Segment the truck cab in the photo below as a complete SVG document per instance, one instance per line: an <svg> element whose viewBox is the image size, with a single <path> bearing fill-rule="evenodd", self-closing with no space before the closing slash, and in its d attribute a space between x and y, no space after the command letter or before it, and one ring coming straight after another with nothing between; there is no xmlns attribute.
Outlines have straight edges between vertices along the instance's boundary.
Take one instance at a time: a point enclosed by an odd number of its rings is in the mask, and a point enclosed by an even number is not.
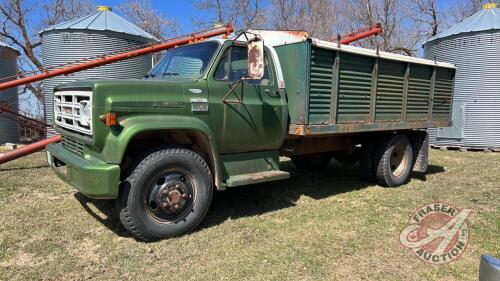
<svg viewBox="0 0 500 281"><path fill-rule="evenodd" d="M90 198L115 199L123 226L139 239L154 240L179 235L193 230L201 221L209 208L214 190L289 178L291 172L280 170L279 156L289 156L298 168L321 169L326 168L332 157L345 162L359 162L364 178L386 186L398 186L408 181L412 170L424 171L427 163L427 135L423 129L434 126L449 126L450 120L452 89L448 86L453 82L454 66L422 60L397 57L313 40L304 33L282 33L247 31L231 39L214 39L171 49L142 80L88 80L60 85L54 89L54 110L55 128L62 136L62 142L47 146L48 161L60 177ZM441 97L443 105L428 104L420 108L422 95L426 101ZM415 104L425 118L412 120L411 106ZM417 83L417 102L412 104L412 86ZM376 120L387 112L396 115L386 120ZM351 109L351 114L345 115L345 108ZM424 72L423 77L411 78ZM412 69L420 69L416 75Z"/></svg>

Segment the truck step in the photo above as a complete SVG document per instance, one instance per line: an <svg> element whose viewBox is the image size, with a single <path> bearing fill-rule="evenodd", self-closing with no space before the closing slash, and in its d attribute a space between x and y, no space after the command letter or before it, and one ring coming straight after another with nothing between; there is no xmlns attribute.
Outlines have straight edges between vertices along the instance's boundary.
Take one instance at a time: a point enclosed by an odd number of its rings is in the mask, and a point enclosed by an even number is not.
<svg viewBox="0 0 500 281"><path fill-rule="evenodd" d="M247 174L232 176L226 180L226 186L229 187L241 186L243 185L254 184L272 181L286 179L290 178L290 173L283 171L265 171L267 172L262 172Z"/></svg>

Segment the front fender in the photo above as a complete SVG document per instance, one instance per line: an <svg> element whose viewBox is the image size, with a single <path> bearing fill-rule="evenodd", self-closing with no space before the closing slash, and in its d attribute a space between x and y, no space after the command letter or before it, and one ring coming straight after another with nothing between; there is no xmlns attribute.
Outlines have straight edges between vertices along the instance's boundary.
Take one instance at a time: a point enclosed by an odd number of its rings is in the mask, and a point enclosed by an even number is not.
<svg viewBox="0 0 500 281"><path fill-rule="evenodd" d="M220 183L220 167L218 153L213 134L211 130L205 122L200 119L195 117L183 116L159 115L143 115L139 116L128 116L119 120L120 130L114 130L106 137L106 144L102 152L108 163L121 164L128 145L137 134L147 131L168 130L182 129L185 130L196 130L202 132L207 138L210 144L212 157L214 162L216 182L218 186Z"/></svg>

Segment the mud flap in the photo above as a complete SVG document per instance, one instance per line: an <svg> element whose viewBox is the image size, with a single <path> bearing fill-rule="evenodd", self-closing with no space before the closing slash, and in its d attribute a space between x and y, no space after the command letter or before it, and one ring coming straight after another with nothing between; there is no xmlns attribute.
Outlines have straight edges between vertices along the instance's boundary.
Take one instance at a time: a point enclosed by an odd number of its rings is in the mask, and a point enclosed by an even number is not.
<svg viewBox="0 0 500 281"><path fill-rule="evenodd" d="M428 167L429 140L428 132L424 131L415 131L409 136L412 144L413 153L414 155L413 159L414 159L413 171L418 172L426 172Z"/></svg>

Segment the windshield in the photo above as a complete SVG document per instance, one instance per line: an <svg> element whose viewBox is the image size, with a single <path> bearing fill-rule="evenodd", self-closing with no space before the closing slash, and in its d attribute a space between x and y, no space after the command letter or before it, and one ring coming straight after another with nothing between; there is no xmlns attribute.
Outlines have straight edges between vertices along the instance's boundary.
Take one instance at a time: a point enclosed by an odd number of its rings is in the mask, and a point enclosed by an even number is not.
<svg viewBox="0 0 500 281"><path fill-rule="evenodd" d="M169 78L199 78L205 71L218 47L218 42L208 42L204 43L176 48L168 51L155 67L145 77L152 78L162 79Z"/></svg>

